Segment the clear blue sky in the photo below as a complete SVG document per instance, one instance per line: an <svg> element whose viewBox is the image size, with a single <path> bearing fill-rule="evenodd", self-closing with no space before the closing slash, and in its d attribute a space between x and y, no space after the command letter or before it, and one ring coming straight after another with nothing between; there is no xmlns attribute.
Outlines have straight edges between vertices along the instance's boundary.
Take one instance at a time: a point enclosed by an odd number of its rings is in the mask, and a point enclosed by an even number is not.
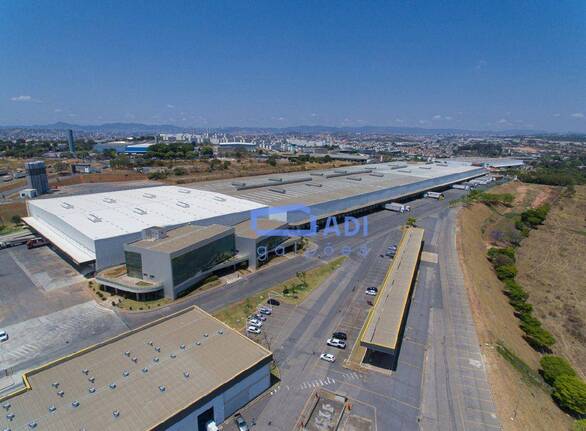
<svg viewBox="0 0 586 431"><path fill-rule="evenodd" d="M89 124L117 121L204 127L237 125L264 126L287 126L304 124L445 127L488 129L532 128L555 131L586 131L586 1L406 1L402 2L226 1L17 1L0 2L0 124L35 124L59 121Z"/></svg>

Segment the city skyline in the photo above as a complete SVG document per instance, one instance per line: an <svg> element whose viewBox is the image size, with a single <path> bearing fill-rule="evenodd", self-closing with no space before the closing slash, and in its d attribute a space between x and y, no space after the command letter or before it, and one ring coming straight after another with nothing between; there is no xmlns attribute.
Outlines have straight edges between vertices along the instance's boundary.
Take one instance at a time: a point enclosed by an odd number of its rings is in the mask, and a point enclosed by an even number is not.
<svg viewBox="0 0 586 431"><path fill-rule="evenodd" d="M581 2L536 2L529 5L512 3L473 5L457 2L435 5L342 2L332 6L309 3L288 4L219 2L190 5L174 3L164 9L158 4L93 3L79 8L72 2L60 1L49 4L9 3L0 4L0 35L4 42L0 50L7 64L0 73L0 125L48 124L60 121L77 124L100 124L114 122L176 125L182 127L287 127L303 125L413 127L431 129L505 130L516 129L556 132L586 132L586 23L586 9Z"/></svg>

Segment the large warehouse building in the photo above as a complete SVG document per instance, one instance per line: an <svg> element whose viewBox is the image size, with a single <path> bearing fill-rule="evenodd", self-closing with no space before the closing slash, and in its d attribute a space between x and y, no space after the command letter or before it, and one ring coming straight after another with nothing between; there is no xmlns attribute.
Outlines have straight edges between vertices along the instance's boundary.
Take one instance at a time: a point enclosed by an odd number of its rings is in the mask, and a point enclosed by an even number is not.
<svg viewBox="0 0 586 431"><path fill-rule="evenodd" d="M191 188L171 186L162 186L142 189L70 196L59 198L32 200L27 201L28 217L23 220L79 264L96 261L97 270L124 262L124 244L141 239L142 230L155 226L174 227L192 223L205 226L213 224L234 225L248 219L251 210L264 207L264 205L230 196Z"/></svg>
<svg viewBox="0 0 586 431"><path fill-rule="evenodd" d="M415 196L431 189L436 189L484 175L487 171L483 168L464 163L442 161L434 163L381 163L318 171L250 177L193 184L189 187L164 186L114 192L31 200L27 201L29 215L24 221L78 263L95 262L96 271L125 262L124 245L142 239L142 230L156 226L167 228L193 224L207 226L214 224L232 227L250 220L252 211L271 211L270 218L296 227L330 216L361 212L391 201ZM236 236L245 230L236 228ZM245 243L236 239L237 244Z"/></svg>
<svg viewBox="0 0 586 431"><path fill-rule="evenodd" d="M132 431L143 430L206 431L223 422L238 410L269 388L272 353L195 306L31 371L24 375L25 388L0 399L3 411L0 420L0 429L11 430L36 429L50 431Z"/></svg>

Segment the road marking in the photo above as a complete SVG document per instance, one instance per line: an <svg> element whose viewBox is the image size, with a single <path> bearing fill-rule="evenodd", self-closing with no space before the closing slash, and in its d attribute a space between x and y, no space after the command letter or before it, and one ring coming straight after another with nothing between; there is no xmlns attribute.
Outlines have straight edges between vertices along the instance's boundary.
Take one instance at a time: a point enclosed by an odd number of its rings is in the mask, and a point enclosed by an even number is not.
<svg viewBox="0 0 586 431"><path fill-rule="evenodd" d="M347 385L355 388L372 394L391 401L395 401L401 404L409 407L417 411L419 411L419 407L408 403L404 401L391 396L385 395L378 392L367 389L361 386L359 386L349 382L343 382L342 385Z"/></svg>

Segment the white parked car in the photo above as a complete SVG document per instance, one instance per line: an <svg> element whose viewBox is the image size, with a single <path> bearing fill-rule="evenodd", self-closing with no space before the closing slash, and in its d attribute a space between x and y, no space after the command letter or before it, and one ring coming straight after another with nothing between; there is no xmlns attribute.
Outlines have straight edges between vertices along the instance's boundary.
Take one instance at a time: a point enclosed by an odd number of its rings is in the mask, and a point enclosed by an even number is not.
<svg viewBox="0 0 586 431"><path fill-rule="evenodd" d="M335 357L333 354L327 353L323 353L320 355L320 359L331 363L335 362Z"/></svg>
<svg viewBox="0 0 586 431"><path fill-rule="evenodd" d="M372 296L376 296L377 295L377 291L373 289L368 289L365 291L366 295Z"/></svg>
<svg viewBox="0 0 586 431"><path fill-rule="evenodd" d="M327 340L327 345L334 347L341 348L339 349L344 349L346 348L346 344L344 341L333 338L331 338Z"/></svg>
<svg viewBox="0 0 586 431"><path fill-rule="evenodd" d="M264 306L260 308L259 308L258 312L264 315L271 315L272 313L272 309L270 307L266 307Z"/></svg>
<svg viewBox="0 0 586 431"><path fill-rule="evenodd" d="M8 335L6 331L4 330L0 330L0 342L4 342L8 340Z"/></svg>
<svg viewBox="0 0 586 431"><path fill-rule="evenodd" d="M262 333L260 332L262 331L258 328L254 326L249 326L246 331L249 333L258 334Z"/></svg>
<svg viewBox="0 0 586 431"><path fill-rule="evenodd" d="M249 319L256 319L264 322L265 320L266 322L267 318L266 316L259 313L255 314L254 314L250 316L249 315Z"/></svg>
<svg viewBox="0 0 586 431"><path fill-rule="evenodd" d="M262 322L260 320L254 319L250 319L248 322L249 325L252 326L259 328L262 327Z"/></svg>

